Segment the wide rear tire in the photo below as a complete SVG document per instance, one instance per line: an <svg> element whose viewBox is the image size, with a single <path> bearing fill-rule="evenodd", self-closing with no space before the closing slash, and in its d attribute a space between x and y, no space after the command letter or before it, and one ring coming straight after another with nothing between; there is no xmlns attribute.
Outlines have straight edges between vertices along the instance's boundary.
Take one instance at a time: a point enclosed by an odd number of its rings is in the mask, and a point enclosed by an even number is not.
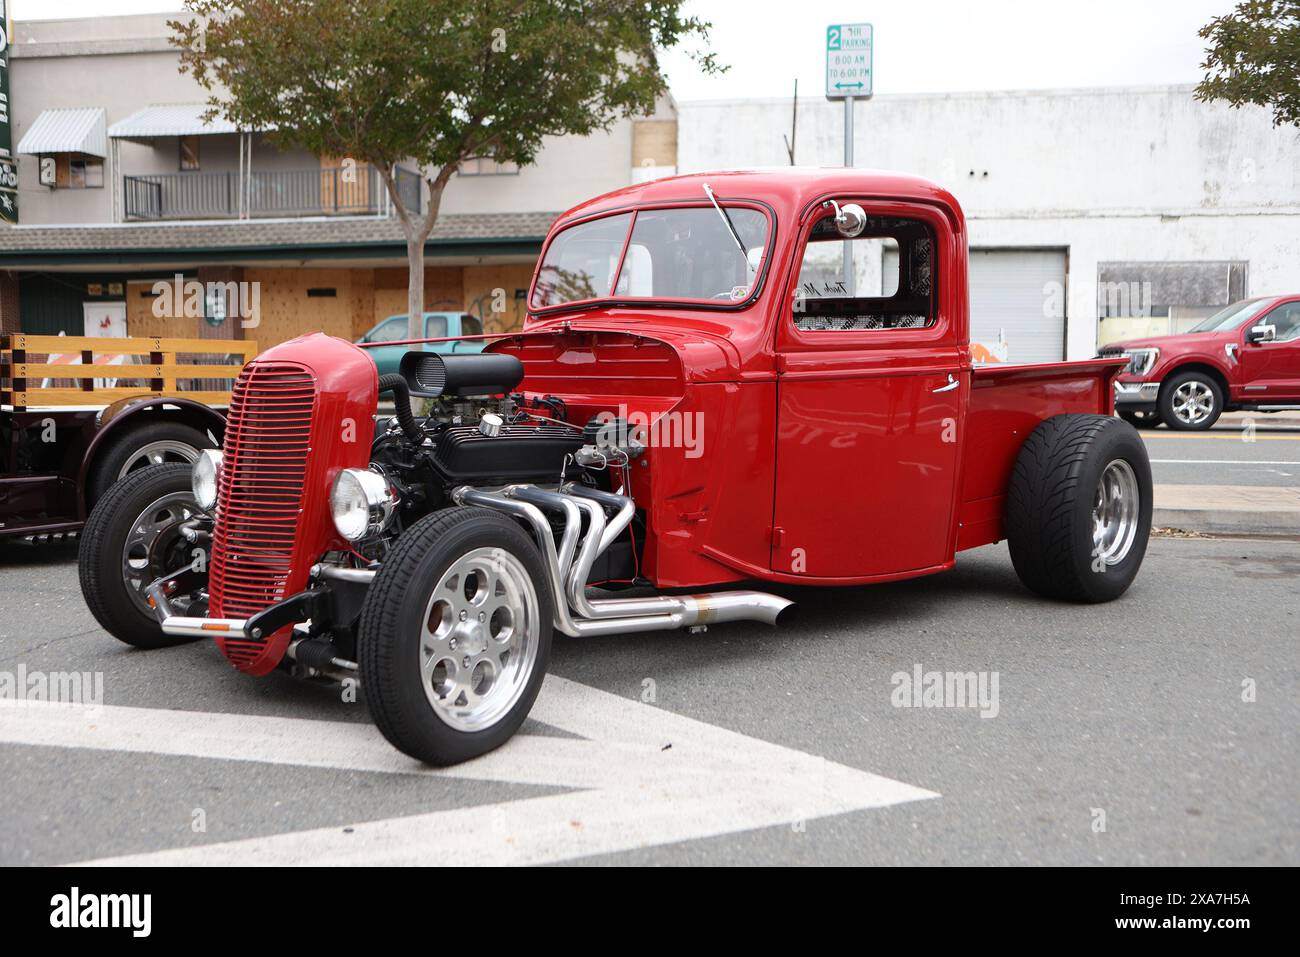
<svg viewBox="0 0 1300 957"><path fill-rule="evenodd" d="M1034 592L1054 599L1090 603L1113 600L1123 594L1135 577L1143 559L1149 537L1152 509L1152 480L1146 446L1131 425L1109 415L1057 415L1040 423L1023 445L1013 470L1006 501L1006 533L1013 564L1022 582Z"/></svg>
<svg viewBox="0 0 1300 957"><path fill-rule="evenodd" d="M360 678L368 708L381 733L399 750L418 760L437 765L451 765L482 755L504 744L523 724L539 691L549 660L553 615L548 573L536 544L511 518L489 509L459 506L428 515L404 532L369 589L360 618L358 644Z"/></svg>

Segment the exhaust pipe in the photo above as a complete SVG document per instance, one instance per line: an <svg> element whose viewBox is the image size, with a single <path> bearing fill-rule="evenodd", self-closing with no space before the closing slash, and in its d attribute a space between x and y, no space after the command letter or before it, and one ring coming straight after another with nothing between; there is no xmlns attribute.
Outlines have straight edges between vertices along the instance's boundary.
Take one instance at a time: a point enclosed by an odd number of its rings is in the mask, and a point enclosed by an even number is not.
<svg viewBox="0 0 1300 957"><path fill-rule="evenodd" d="M586 586L594 560L627 528L636 508L631 498L569 485L556 492L530 486L510 486L496 494L462 486L453 491L453 499L459 503L492 508L523 519L532 527L548 570L555 613L554 626L563 633L576 637L675 629L740 620L752 620L774 624L781 612L793 602L767 593L747 590L690 595L619 599L587 599ZM558 552L550 524L541 509L564 515L565 523ZM578 545L583 513L587 518L587 531ZM616 509L614 519L606 521L605 506Z"/></svg>

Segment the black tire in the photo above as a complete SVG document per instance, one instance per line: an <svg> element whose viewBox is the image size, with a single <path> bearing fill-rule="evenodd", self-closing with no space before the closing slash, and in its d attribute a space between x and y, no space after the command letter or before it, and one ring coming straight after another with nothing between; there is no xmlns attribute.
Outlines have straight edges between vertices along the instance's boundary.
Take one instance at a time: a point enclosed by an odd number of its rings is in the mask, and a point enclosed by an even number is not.
<svg viewBox="0 0 1300 957"><path fill-rule="evenodd" d="M197 429L179 422L166 421L153 423L137 427L129 427L120 435L109 440L103 450L98 454L88 482L88 506L92 507L122 476L122 469L132 462L149 445L160 442L179 443L193 449L196 455L199 450L216 447L208 436Z"/></svg>
<svg viewBox="0 0 1300 957"><path fill-rule="evenodd" d="M1126 422L1138 429L1149 429L1158 427L1161 420L1156 412L1144 411L1129 411L1121 410L1116 413Z"/></svg>
<svg viewBox="0 0 1300 957"><path fill-rule="evenodd" d="M1215 424L1224 410L1225 397L1223 388L1215 378L1207 373L1196 370L1190 370L1172 375L1162 384L1157 401L1157 409L1160 418L1169 429L1180 431L1206 431ZM1179 389L1190 384L1194 387L1202 387L1208 390L1212 407L1207 415L1198 421L1188 422L1178 416L1175 411L1175 403Z"/></svg>
<svg viewBox="0 0 1300 957"><path fill-rule="evenodd" d="M545 565L536 544L511 518L486 508L455 507L426 516L403 534L369 589L360 617L358 640L359 671L364 695L374 722L388 741L407 755L432 765L451 765L486 753L505 743L521 727L539 691L548 664L552 634L553 606ZM434 588L455 561L474 549L500 548L517 559L531 580L537 602L538 631L536 656L520 697L494 724L476 732L457 729L437 714L425 690L421 664L421 625Z"/></svg>
<svg viewBox="0 0 1300 957"><path fill-rule="evenodd" d="M87 606L101 626L118 640L139 648L152 649L187 643L194 639L164 634L155 616L144 608L132 595L132 588L123 571L123 553L128 536L151 504L167 496L184 494L193 510L198 511L191 494L190 467L180 463L152 466L132 473L110 488L91 513L81 536L78 559L80 584ZM157 540L160 562L156 572L174 571L187 561L191 548L173 529L160 533Z"/></svg>
<svg viewBox="0 0 1300 957"><path fill-rule="evenodd" d="M1022 582L1041 596L1089 604L1118 598L1131 584L1141 564L1149 538L1152 510L1152 480L1146 445L1131 426L1114 417L1098 415L1058 415L1041 422L1022 446L1012 473L1006 504L1006 534L1013 564ZM1094 507L1102 474L1116 460L1127 463L1137 488L1136 528L1130 545L1113 565L1098 556L1093 537Z"/></svg>

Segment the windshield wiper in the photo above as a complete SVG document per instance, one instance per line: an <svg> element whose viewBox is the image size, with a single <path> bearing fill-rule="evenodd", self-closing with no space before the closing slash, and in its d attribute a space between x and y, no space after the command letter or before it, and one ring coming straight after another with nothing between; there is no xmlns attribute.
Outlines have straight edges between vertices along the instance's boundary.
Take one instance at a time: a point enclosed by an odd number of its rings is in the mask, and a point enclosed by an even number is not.
<svg viewBox="0 0 1300 957"><path fill-rule="evenodd" d="M754 266L748 261L748 252L729 216L723 208L719 205L713 192L709 185L705 183L702 188L721 217L725 225L735 241L740 252L745 260L750 272L754 272Z"/></svg>

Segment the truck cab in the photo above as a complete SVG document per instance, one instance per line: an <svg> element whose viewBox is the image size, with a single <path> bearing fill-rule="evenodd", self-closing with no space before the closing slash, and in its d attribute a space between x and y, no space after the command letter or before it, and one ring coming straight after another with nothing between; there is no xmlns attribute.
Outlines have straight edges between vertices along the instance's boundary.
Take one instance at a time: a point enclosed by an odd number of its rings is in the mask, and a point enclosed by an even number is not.
<svg viewBox="0 0 1300 957"><path fill-rule="evenodd" d="M1212 427L1224 411L1257 411L1267 413L1300 408L1300 295L1261 297L1239 301L1212 315L1183 334L1121 341L1107 344L1099 353L1102 357L1125 356L1129 363L1116 381L1116 407L1120 415L1137 425L1163 424L1177 431L1203 431Z"/></svg>

